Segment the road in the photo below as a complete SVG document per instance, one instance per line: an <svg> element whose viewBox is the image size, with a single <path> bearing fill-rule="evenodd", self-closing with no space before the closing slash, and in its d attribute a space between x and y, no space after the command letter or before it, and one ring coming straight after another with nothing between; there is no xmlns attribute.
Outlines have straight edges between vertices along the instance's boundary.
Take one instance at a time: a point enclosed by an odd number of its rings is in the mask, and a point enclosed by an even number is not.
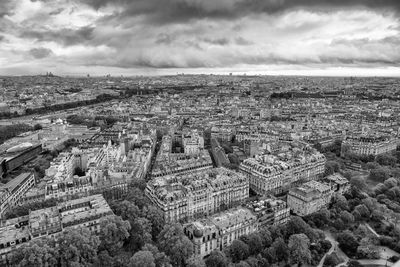
<svg viewBox="0 0 400 267"><path fill-rule="evenodd" d="M367 223L365 223L365 225L372 234L373 234L378 238L381 236Z"/></svg>
<svg viewBox="0 0 400 267"><path fill-rule="evenodd" d="M325 252L325 254L321 260L318 265L318 267L322 267L325 260L326 256L332 253L335 249L337 245L337 242L329 232L325 232L325 240L328 240L331 244L332 246L326 254Z"/></svg>
<svg viewBox="0 0 400 267"><path fill-rule="evenodd" d="M393 266L393 263L390 262L385 260L393 256L400 256L400 254L394 251L387 247L380 246L379 249L380 249L380 253L381 259L374 260L370 259L365 259L359 260L357 261L363 265L378 265L385 266L385 265L387 261L387 266ZM319 263L318 267L322 267L325 259L327 255L335 251L339 258L341 258L345 261L337 266L340 267L345 267L350 259L349 258L338 246L338 243L330 232L326 231L324 231L325 235L325 239L331 242L332 246L330 250L326 253ZM399 265L397 266L400 266L400 262L398 263ZM370 231L373 230L371 227ZM373 232L377 234L374 230ZM367 227L370 225L366 225Z"/></svg>

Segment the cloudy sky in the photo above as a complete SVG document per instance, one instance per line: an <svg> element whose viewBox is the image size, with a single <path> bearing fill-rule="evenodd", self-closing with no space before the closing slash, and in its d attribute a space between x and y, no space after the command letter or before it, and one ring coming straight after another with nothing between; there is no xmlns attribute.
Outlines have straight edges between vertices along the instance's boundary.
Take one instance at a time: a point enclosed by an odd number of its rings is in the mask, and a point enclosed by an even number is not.
<svg viewBox="0 0 400 267"><path fill-rule="evenodd" d="M225 73L319 75L347 75L400 76L400 0L395 0L0 0L0 75L40 74L49 71L63 75L102 75L109 73L116 75L195 73Z"/></svg>

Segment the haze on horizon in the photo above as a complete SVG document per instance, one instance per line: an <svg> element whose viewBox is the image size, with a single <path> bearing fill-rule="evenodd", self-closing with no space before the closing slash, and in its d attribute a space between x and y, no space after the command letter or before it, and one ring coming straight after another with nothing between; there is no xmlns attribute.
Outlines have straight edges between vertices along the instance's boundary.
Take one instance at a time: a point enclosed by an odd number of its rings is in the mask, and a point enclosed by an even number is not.
<svg viewBox="0 0 400 267"><path fill-rule="evenodd" d="M113 75L161 75L181 73L250 74L334 76L400 76L400 1L394 0L183 0L0 0L0 75L11 75L42 74L50 71L59 75L103 75L109 73Z"/></svg>

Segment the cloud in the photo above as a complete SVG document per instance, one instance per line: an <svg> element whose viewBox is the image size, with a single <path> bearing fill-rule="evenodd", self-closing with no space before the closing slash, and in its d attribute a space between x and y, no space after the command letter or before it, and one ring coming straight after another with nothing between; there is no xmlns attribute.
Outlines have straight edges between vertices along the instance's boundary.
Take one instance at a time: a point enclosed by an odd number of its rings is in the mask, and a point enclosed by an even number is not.
<svg viewBox="0 0 400 267"><path fill-rule="evenodd" d="M226 38L219 38L213 39L207 38L203 38L202 41L209 44L214 45L225 46L229 44L231 42Z"/></svg>
<svg viewBox="0 0 400 267"><path fill-rule="evenodd" d="M115 8L114 18L118 18L122 20L127 19L133 16L142 16L150 22L160 24L165 23L189 21L189 20L206 18L223 19L233 19L247 16L253 14L260 14L264 13L271 14L299 8L314 9L357 8L363 7L365 8L395 10L400 11L400 1L396 0L382 0L378 1L374 0L165 0L161 2L158 0L74 0L92 7L97 10L108 8Z"/></svg>
<svg viewBox="0 0 400 267"><path fill-rule="evenodd" d="M1 18L7 15L11 15L14 7L15 5L14 1L10 0L1 0L0 3L0 18Z"/></svg>
<svg viewBox="0 0 400 267"><path fill-rule="evenodd" d="M52 50L51 49L40 47L42 48L34 48L29 51L30 55L31 55L36 59L42 59L48 57L53 54Z"/></svg>
<svg viewBox="0 0 400 267"><path fill-rule="evenodd" d="M25 38L34 39L41 42L45 41L48 42L55 42L63 44L64 46L68 46L85 43L93 38L93 32L95 28L90 26L85 26L78 29L74 29L66 28L58 30L29 30L31 29L24 30L20 33L20 37Z"/></svg>
<svg viewBox="0 0 400 267"><path fill-rule="evenodd" d="M374 66L386 67L400 65L400 20L398 14L400 1L339 0L165 0L161 2L157 0L25 0L7 1L0 0L0 6L7 4L7 15L0 16L0 35L5 37L0 48L0 65L10 65L10 70L19 70L26 66L39 66L48 70L54 67L72 69L88 68L101 69L109 68L122 70L141 69L156 71L160 69L195 69L250 68L257 69L263 66L324 69L332 66L370 68Z"/></svg>
<svg viewBox="0 0 400 267"><path fill-rule="evenodd" d="M247 40L242 37L238 36L240 37L235 38L235 42L237 45L241 45L245 46L253 44L255 44L251 41Z"/></svg>
<svg viewBox="0 0 400 267"><path fill-rule="evenodd" d="M58 15L64 11L64 8L59 8L57 9L50 12L49 11L49 15L53 16Z"/></svg>

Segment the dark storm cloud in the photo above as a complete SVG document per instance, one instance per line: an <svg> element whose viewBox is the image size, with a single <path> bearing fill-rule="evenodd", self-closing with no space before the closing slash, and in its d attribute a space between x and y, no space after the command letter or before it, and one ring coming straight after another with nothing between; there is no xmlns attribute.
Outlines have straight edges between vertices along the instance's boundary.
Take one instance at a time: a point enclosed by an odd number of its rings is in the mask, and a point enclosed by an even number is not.
<svg viewBox="0 0 400 267"><path fill-rule="evenodd" d="M235 43L238 45L242 45L244 46L253 44L253 42L245 39L242 37L239 37L235 38Z"/></svg>
<svg viewBox="0 0 400 267"><path fill-rule="evenodd" d="M202 41L209 44L223 46L227 45L231 42L226 38L218 38L214 39L208 38L204 38L200 40Z"/></svg>
<svg viewBox="0 0 400 267"><path fill-rule="evenodd" d="M51 16L57 15L64 11L64 9L63 8L59 8L59 9L53 11L48 14Z"/></svg>
<svg viewBox="0 0 400 267"><path fill-rule="evenodd" d="M4 17L6 15L11 15L13 11L13 8L15 3L11 0L0 0L0 18Z"/></svg>
<svg viewBox="0 0 400 267"><path fill-rule="evenodd" d="M398 37L390 36L392 37L388 37L378 40L372 40L368 38L356 39L349 40L347 39L334 39L331 41L331 45L338 45L353 46L357 48L362 48L370 45L383 44L389 45L393 47L398 47L400 51L400 36Z"/></svg>
<svg viewBox="0 0 400 267"><path fill-rule="evenodd" d="M171 44L174 40L174 38L169 34L162 33L164 34L159 34L157 37L156 41L154 42L157 44L167 44L167 45Z"/></svg>
<svg viewBox="0 0 400 267"><path fill-rule="evenodd" d="M383 8L387 9L400 11L400 0L165 0L161 1L157 0L74 0L98 9L108 6L114 6L121 7L123 11L113 15L120 18L128 18L132 16L144 15L146 19L152 22L159 23L178 21L186 21L191 19L208 18L219 18L232 19L254 13L274 13L293 8L303 7L306 8L337 8L360 7L375 8L379 9Z"/></svg>
<svg viewBox="0 0 400 267"><path fill-rule="evenodd" d="M34 58L39 59L45 58L53 54L52 50L45 48L34 48L29 51L29 52Z"/></svg>
<svg viewBox="0 0 400 267"><path fill-rule="evenodd" d="M20 37L24 38L35 39L39 41L52 41L63 44L63 45L68 46L79 44L82 44L92 39L93 35L94 27L86 26L80 28L76 30L72 29L63 29L55 31L47 30L49 31L43 30L25 30L21 32Z"/></svg>

